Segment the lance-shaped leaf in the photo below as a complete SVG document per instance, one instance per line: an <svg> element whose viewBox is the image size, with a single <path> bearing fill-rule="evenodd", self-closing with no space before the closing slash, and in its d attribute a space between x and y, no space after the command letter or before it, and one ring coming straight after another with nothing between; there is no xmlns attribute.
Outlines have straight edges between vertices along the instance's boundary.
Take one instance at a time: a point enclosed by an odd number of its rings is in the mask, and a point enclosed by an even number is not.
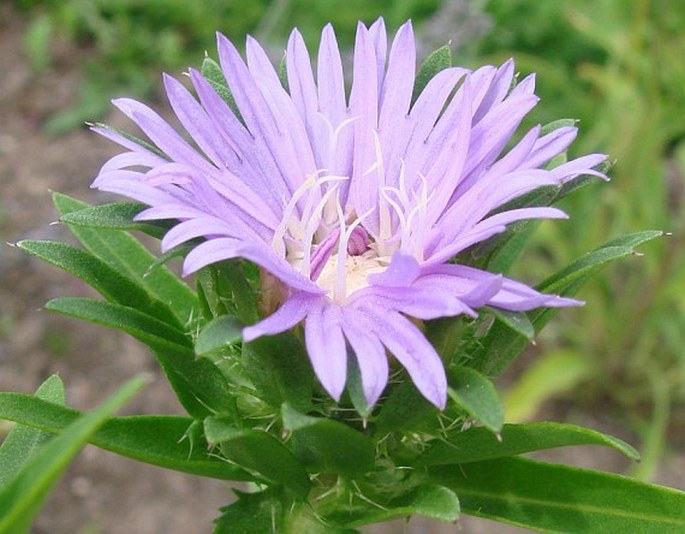
<svg viewBox="0 0 685 534"><path fill-rule="evenodd" d="M500 432L504 421L504 411L495 387L490 380L471 368L455 365L448 368L448 394L453 401L470 415L479 421L489 430L496 433Z"/></svg>
<svg viewBox="0 0 685 534"><path fill-rule="evenodd" d="M242 338L242 329L243 325L234 317L226 315L217 317L205 325L200 332L195 342L195 350L196 354L202 356L214 351L224 349L239 342Z"/></svg>
<svg viewBox="0 0 685 534"><path fill-rule="evenodd" d="M156 416L128 416L108 419L89 440L91 444L128 458L169 469L213 478L231 480L253 480L253 477L244 471L209 454L207 450L207 442L200 436L191 436L190 429L195 421L191 418L178 416L154 415ZM83 414L79 411L45 401L36 397L15 393L0 392L0 418L14 421L32 430L51 436L62 431Z"/></svg>
<svg viewBox="0 0 685 534"><path fill-rule="evenodd" d="M270 533L283 532L283 507L279 493L270 488L263 491L252 493L248 493L235 490L237 501L228 506L221 508L222 515L215 520L216 526L213 534L233 534Z"/></svg>
<svg viewBox="0 0 685 534"><path fill-rule="evenodd" d="M484 310L495 316L498 321L506 325L511 330L517 333L530 341L535 337L535 328L525 313L506 310L502 310L488 307Z"/></svg>
<svg viewBox="0 0 685 534"><path fill-rule="evenodd" d="M147 345L152 351L183 406L192 415L199 418L215 413L232 413L232 393L226 380L214 364L204 358L196 359L191 340L187 335L148 315L134 309L93 299L70 297L65 297L52 300L46 304L45 308L50 311L89 321L125 332Z"/></svg>
<svg viewBox="0 0 685 534"><path fill-rule="evenodd" d="M255 388L252 383L245 374L242 363L240 342L242 338L242 331L243 325L235 317L228 315L223 315L214 318L202 327L195 341L195 354L199 357L206 358L219 368L228 382L238 387Z"/></svg>
<svg viewBox="0 0 685 534"><path fill-rule="evenodd" d="M635 254L635 247L664 234L659 231L646 231L628 235L612 241L582 257L541 283L535 288L543 292L561 295L567 297L573 296L587 280L591 276L612 262ZM472 354L471 366L489 376L498 376L514 358L523 351L529 342L528 338L501 321L497 319L485 336L479 338ZM558 308L539 308L526 314L537 332L558 312Z"/></svg>
<svg viewBox="0 0 685 534"><path fill-rule="evenodd" d="M60 217L60 222L71 225L95 228L132 231L133 230L141 231L155 238L162 238L168 228L162 223L150 223L133 219L148 206L135 202L116 202L107 204L94 206L67 213Z"/></svg>
<svg viewBox="0 0 685 534"><path fill-rule="evenodd" d="M518 458L505 458L495 460L448 466L437 466L429 470L428 477L434 483L445 485L459 495L462 512L516 525L528 529L550 532L636 532L648 534L679 533L685 531L685 492L644 483L623 476Z"/></svg>
<svg viewBox="0 0 685 534"><path fill-rule="evenodd" d="M541 291L565 295L570 291L577 289L577 284L582 282L609 263L621 258L635 254L635 247L664 235L662 231L644 231L623 236L609 242L592 252L588 253L557 273L549 277L536 287Z"/></svg>
<svg viewBox="0 0 685 534"><path fill-rule="evenodd" d="M201 68L201 74L211 85L216 92L230 108L239 120L243 122L242 116L237 106L234 98L227 83L222 70L219 64L208 56L204 58Z"/></svg>
<svg viewBox="0 0 685 534"><path fill-rule="evenodd" d="M356 494L342 502L329 503L328 507L333 508L333 512L325 516L326 521L336 525L347 527L355 527L419 515L443 522L451 523L458 519L460 510L459 501L456 494L450 489L444 486L429 484L424 484L416 487L407 493L388 502L376 502L373 496Z"/></svg>
<svg viewBox="0 0 685 534"><path fill-rule="evenodd" d="M46 310L52 311L86 320L112 328L126 332L152 348L175 348L179 347L192 349L192 343L189 336L177 329L155 318L136 309L95 299L78 297L62 297L49 301L45 306Z"/></svg>
<svg viewBox="0 0 685 534"><path fill-rule="evenodd" d="M353 406L361 418L366 421L372 413L374 406L368 404L364 393L361 375L356 357L348 355L347 366L347 378L345 388L351 402Z"/></svg>
<svg viewBox="0 0 685 534"><path fill-rule="evenodd" d="M279 80L281 84L286 91L286 92L290 92L288 79L287 72L287 66L286 55L284 54L279 64L278 72Z"/></svg>
<svg viewBox="0 0 685 534"><path fill-rule="evenodd" d="M256 474L265 481L283 485L299 498L305 498L312 484L305 469L288 448L274 436L268 432L236 427L233 421L218 417L209 417L204 420L205 436L210 445L218 445L224 457L236 465Z"/></svg>
<svg viewBox="0 0 685 534"><path fill-rule="evenodd" d="M165 266L155 264L156 258L137 240L126 232L119 230L96 229L83 226L70 225L70 229L86 249L123 275L135 281L141 285L158 300L170 306L181 325L185 324L194 316L198 298L192 290ZM61 216L80 210L90 208L88 204L60 194L53 194L53 201Z"/></svg>
<svg viewBox="0 0 685 534"><path fill-rule="evenodd" d="M58 436L51 440L36 453L8 483L0 492L0 532L26 532L47 497L51 489L77 453L104 422L133 396L137 393L144 383L143 377L136 377L130 381L95 411L81 416L72 423Z"/></svg>
<svg viewBox="0 0 685 534"><path fill-rule="evenodd" d="M459 351L459 348L462 342L462 337L469 327L473 320L469 317L462 316L444 317L427 321L424 323L424 331L427 338L441 357L443 363L447 366L453 362Z"/></svg>
<svg viewBox="0 0 685 534"><path fill-rule="evenodd" d="M597 182L600 178L590 175L581 175L563 184L555 199L555 202L582 188ZM610 170L614 162L606 160L600 164L595 169L606 175ZM554 159L550 162L550 166L554 163Z"/></svg>
<svg viewBox="0 0 685 534"><path fill-rule="evenodd" d="M432 78L439 72L452 66L452 61L451 50L448 45L444 45L431 53L422 63L416 76L412 100L412 104L418 97Z"/></svg>
<svg viewBox="0 0 685 534"><path fill-rule="evenodd" d="M308 411L311 406L311 399L313 384L313 375L307 358L303 351L301 343L291 334L287 332L279 335L259 338L243 346L242 363L244 371L254 385L258 396L273 407L280 407L285 401L300 411Z"/></svg>
<svg viewBox="0 0 685 534"><path fill-rule="evenodd" d="M215 521L216 527L213 534L223 534L284 533L297 534L301 533L312 534L356 534L358 530L337 527L329 521L324 522L320 516L308 502L289 502L283 498L282 491L272 487L258 492L250 493L234 490L238 498L236 502L221 509L222 515Z"/></svg>
<svg viewBox="0 0 685 534"><path fill-rule="evenodd" d="M153 316L178 328L183 328L169 306L161 302L143 286L128 278L89 252L60 242L24 240L17 243L17 247L26 252L62 269L79 278L92 287L109 301L131 307Z"/></svg>
<svg viewBox="0 0 685 534"><path fill-rule="evenodd" d="M433 465L462 464L518 455L539 450L569 446L586 445L598 445L613 448L624 454L632 460L639 460L639 454L633 447L621 440L593 430L572 425L550 422L525 424L510 424L504 425L499 436L495 436L485 428L472 428L465 431L455 430L448 432L442 439L431 441L426 451L416 461L416 465Z"/></svg>
<svg viewBox="0 0 685 534"><path fill-rule="evenodd" d="M376 435L381 436L396 431L427 431L433 429L440 413L438 409L428 401L416 388L413 383L405 381L394 387L387 399L383 402L380 413L374 421Z"/></svg>
<svg viewBox="0 0 685 534"><path fill-rule="evenodd" d="M226 314L234 315L245 324L252 324L258 321L260 317L257 305L257 296L247 279L243 263L239 260L229 260L210 265L200 270L197 274L198 293L203 314L208 319Z"/></svg>
<svg viewBox="0 0 685 534"><path fill-rule="evenodd" d="M540 224L540 220L527 220L516 226L507 230L496 248L490 252L482 263L485 269L491 272L507 274L518 259L522 253L531 237Z"/></svg>
<svg viewBox="0 0 685 534"><path fill-rule="evenodd" d="M35 453L53 436L51 433L29 426L18 424L8 433L0 447L0 489L4 487L30 458ZM64 405L65 401L64 385L58 375L51 375L38 389L35 394L35 398L59 405ZM0 402L0 418L5 418L2 410L3 406Z"/></svg>
<svg viewBox="0 0 685 534"><path fill-rule="evenodd" d="M150 143L133 135L126 131L104 123L97 122L91 125L95 128L99 128L117 133L132 142L154 153L164 159L169 160L171 159L158 148Z"/></svg>
<svg viewBox="0 0 685 534"><path fill-rule="evenodd" d="M297 458L313 472L332 472L345 476L354 477L362 474L372 469L374 464L374 442L362 433L341 422L326 418L310 417L299 412L285 403L282 410L284 428L292 433L291 446Z"/></svg>

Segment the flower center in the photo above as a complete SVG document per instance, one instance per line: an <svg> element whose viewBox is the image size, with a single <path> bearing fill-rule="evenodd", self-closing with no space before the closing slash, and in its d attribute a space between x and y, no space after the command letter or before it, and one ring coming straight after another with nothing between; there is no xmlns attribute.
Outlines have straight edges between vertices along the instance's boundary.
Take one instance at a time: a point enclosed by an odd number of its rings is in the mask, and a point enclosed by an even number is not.
<svg viewBox="0 0 685 534"><path fill-rule="evenodd" d="M329 290L329 294L333 300L340 304L344 303L348 296L358 290L368 286L368 275L383 272L389 264L390 257L379 257L374 249L369 249L361 255L339 254L330 256L316 281L317 285L325 289ZM339 269L344 272L344 283L340 284Z"/></svg>
<svg viewBox="0 0 685 534"><path fill-rule="evenodd" d="M400 165L397 187L385 185L384 170L380 146L376 136L376 161L363 177L368 180L376 179L378 197L375 205L365 213L357 214L352 206L343 207L345 192L344 187L349 181L348 177L329 174L324 168L307 177L284 205L282 220L274 232L272 244L275 251L286 259L299 272L327 290L334 301L343 304L350 294L369 285L368 275L383 272L389 265L391 256L399 248L421 261L426 234L431 226L431 217L427 210L430 198L426 179L419 173L412 184L407 183L404 164ZM376 217L374 231L368 231L361 225L369 217Z"/></svg>
<svg viewBox="0 0 685 534"><path fill-rule="evenodd" d="M283 255L288 262L302 274L315 281L321 287L329 291L329 297L342 304L351 293L369 285L367 278L369 274L382 272L388 267L390 257L380 252L377 243L371 242L369 235L361 225L363 221L371 212L358 216L350 209L343 209L340 198L341 194L340 187L348 178L323 174L324 170L309 177L296 191L284 207L282 220L275 232L272 243L274 250Z"/></svg>

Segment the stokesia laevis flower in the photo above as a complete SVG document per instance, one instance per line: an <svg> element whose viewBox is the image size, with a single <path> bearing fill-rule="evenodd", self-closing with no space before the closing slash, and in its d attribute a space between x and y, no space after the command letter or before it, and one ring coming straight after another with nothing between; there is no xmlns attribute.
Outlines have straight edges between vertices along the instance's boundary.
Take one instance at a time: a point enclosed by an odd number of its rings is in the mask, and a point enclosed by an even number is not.
<svg viewBox="0 0 685 534"><path fill-rule="evenodd" d="M92 186L124 195L151 206L138 216L139 220L178 219L161 243L164 251L194 238L204 238L184 259L185 275L222 259L242 258L253 262L279 284L282 301L275 312L243 330L244 341L289 330L303 321L306 349L320 383L335 400L339 399L346 383L348 345L355 354L367 403L375 404L387 383L389 370L386 349L404 366L420 392L439 409L445 407L447 383L441 359L412 319L426 320L461 314L476 316L474 309L485 305L521 311L543 306L570 306L579 302L540 293L507 277L448 262L459 252L504 231L508 224L522 219L565 218L564 212L547 206L495 212L502 205L541 186L562 184L582 174L603 175L594 169L606 156L589 154L546 171L544 165L571 145L577 129L565 126L543 136L539 126L530 129L512 149L504 150L524 116L537 104L532 75L513 87L514 67L512 60L497 68L488 66L472 71L458 67L443 70L433 77L412 105L417 53L411 23L401 26L389 49L382 18L368 28L360 23L356 34L351 92L346 96L341 58L332 26L323 28L314 75L306 45L297 29L291 34L286 51L287 90L258 42L248 37L245 62L229 39L218 34L219 62L239 112L239 118L198 71L188 72L196 98L178 80L164 76L165 89L175 114L197 147L191 145L148 106L126 98L113 103L140 127L164 157L108 129L94 129L129 150L108 160Z"/></svg>

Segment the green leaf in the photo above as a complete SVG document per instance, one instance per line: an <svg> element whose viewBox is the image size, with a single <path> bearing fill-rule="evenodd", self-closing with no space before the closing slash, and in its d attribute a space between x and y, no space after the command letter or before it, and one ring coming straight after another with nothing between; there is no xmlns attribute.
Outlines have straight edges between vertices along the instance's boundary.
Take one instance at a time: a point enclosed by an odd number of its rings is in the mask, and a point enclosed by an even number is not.
<svg viewBox="0 0 685 534"><path fill-rule="evenodd" d="M540 220L527 220L520 226L506 231L507 236L489 256L484 266L485 270L496 273L507 274L522 253L529 240L539 225Z"/></svg>
<svg viewBox="0 0 685 534"><path fill-rule="evenodd" d="M635 254L636 247L655 238L663 236L663 231L644 231L623 236L607 243L594 251L587 254L547 279L537 286L538 290L566 296L570 290L574 292L578 283L583 281L609 263L621 258Z"/></svg>
<svg viewBox="0 0 685 534"><path fill-rule="evenodd" d="M374 442L363 434L343 423L327 418L310 417L299 412L285 403L282 411L284 428L292 433L291 446L297 458L313 472L331 472L346 476L355 477L373 469L375 455Z"/></svg>
<svg viewBox="0 0 685 534"><path fill-rule="evenodd" d="M53 436L51 433L19 424L13 428L5 438L0 447L0 490L4 487L33 455ZM64 385L58 375L52 375L36 390L35 397L55 404L64 405L65 401Z"/></svg>
<svg viewBox="0 0 685 534"><path fill-rule="evenodd" d="M314 379L309 360L300 342L291 334L287 332L274 336L262 337L243 345L242 360L243 369L256 388L257 394L260 398L272 406L279 408L286 401L298 410L307 411L311 408L311 398Z"/></svg>
<svg viewBox="0 0 685 534"><path fill-rule="evenodd" d="M356 357L352 355L348 355L347 366L347 373L346 390L352 404L361 418L366 421L372 413L374 406L367 403L362 381L361 374Z"/></svg>
<svg viewBox="0 0 685 534"><path fill-rule="evenodd" d="M210 445L219 445L223 456L235 464L251 472L257 473L260 477L269 482L281 484L291 491L300 498L305 498L309 491L311 484L308 474L300 463L286 446L274 436L267 432L236 427L232 421L217 417L207 417L204 422L205 436Z"/></svg>
<svg viewBox="0 0 685 534"><path fill-rule="evenodd" d="M633 447L621 440L590 429L567 424L545 422L526 424L507 424L503 426L499 438L483 427L475 427L464 431L454 430L447 433L442 439L431 441L428 450L416 460L416 465L434 465L461 464L512 456L545 449L581 445L599 445L613 448L635 461L639 460L639 454Z"/></svg>
<svg viewBox="0 0 685 534"><path fill-rule="evenodd" d="M448 45L444 45L433 52L428 56L422 64L416 76L415 84L413 93L412 104L413 104L429 82L437 73L452 66L452 59L451 50Z"/></svg>
<svg viewBox="0 0 685 534"><path fill-rule="evenodd" d="M89 321L125 332L154 349L181 347L191 349L192 343L189 337L179 330L139 310L125 306L102 301L95 299L79 297L62 297L49 301L45 306L46 310L55 312Z"/></svg>
<svg viewBox="0 0 685 534"><path fill-rule="evenodd" d="M647 534L681 533L685 531L685 492L643 483L623 476L565 466L548 464L520 458L505 458L497 460L431 468L428 478L435 483L445 485L459 495L462 512L516 525L529 529L553 532L636 532Z"/></svg>
<svg viewBox="0 0 685 534"><path fill-rule="evenodd" d="M216 526L213 534L237 534L276 533L283 532L282 526L283 520L283 507L278 495L268 489L263 491L254 493L247 493L235 490L238 500L231 505L221 508L222 515L215 521Z"/></svg>
<svg viewBox="0 0 685 534"><path fill-rule="evenodd" d="M555 202L582 188L594 183L602 182L602 179L593 175L581 175L563 184L555 199ZM605 161L597 166L596 169L603 174L607 174L613 165L610 161ZM553 159L550 165L554 163Z"/></svg>
<svg viewBox="0 0 685 534"><path fill-rule="evenodd" d="M87 251L59 242L24 240L17 243L17 247L26 252L66 271L84 281L111 302L131 307L178 328L183 328L169 306L159 301L141 285L123 275L103 261Z"/></svg>
<svg viewBox="0 0 685 534"><path fill-rule="evenodd" d="M476 371L467 367L455 365L448 368L448 394L453 401L470 415L479 421L491 432L499 433L504 422L504 411L498 395L492 382Z"/></svg>
<svg viewBox="0 0 685 534"><path fill-rule="evenodd" d="M32 521L58 479L78 452L101 425L117 410L139 391L144 383L143 378L139 376L131 380L96 410L80 417L72 423L58 436L41 448L0 492L0 532L22 532L27 531Z"/></svg>
<svg viewBox="0 0 685 534"><path fill-rule="evenodd" d="M445 366L450 365L457 354L462 341L462 337L466 330L467 326L472 320L463 316L457 316L453 317L444 317L427 321L424 324L424 332L427 338L441 357Z"/></svg>
<svg viewBox="0 0 685 534"><path fill-rule="evenodd" d="M240 260L229 260L210 265L198 271L197 280L198 288L201 295L205 314L209 318L228 314L234 315L245 324L255 324L260 318L257 303L257 295L248 281L244 268L244 263Z"/></svg>
<svg viewBox="0 0 685 534"><path fill-rule="evenodd" d="M104 123L97 122L92 125L93 127L111 131L120 135L138 145L165 159L170 161L170 158L157 147L148 142L137 137L124 130L115 127Z"/></svg>
<svg viewBox="0 0 685 534"><path fill-rule="evenodd" d="M199 271L196 275L196 286L201 310L205 319L210 320L213 318L229 314L231 311L227 305L232 300L229 288L223 287L227 284L220 284L220 279L215 265L209 265Z"/></svg>
<svg viewBox="0 0 685 534"><path fill-rule="evenodd" d="M238 119L244 123L243 119L238 108L219 64L209 57L205 57L201 67L201 74L211 85L216 92L230 108Z"/></svg>
<svg viewBox="0 0 685 534"><path fill-rule="evenodd" d="M278 74L280 82L286 92L290 92L289 86L289 82L287 72L287 68L286 55L284 54L279 64Z"/></svg>
<svg viewBox="0 0 685 534"><path fill-rule="evenodd" d="M182 404L190 414L197 418L202 418L212 413L231 413L233 409L232 394L229 385L219 369L207 359L196 359L190 338L183 333L158 320L135 309L87 298L65 297L49 301L44 308L48 310L89 321L125 332L142 342L152 349L153 353Z"/></svg>
<svg viewBox="0 0 685 534"><path fill-rule="evenodd" d="M525 313L487 307L485 310L496 317L499 321L507 326L511 330L524 337L530 341L535 337L535 330L533 325L530 321Z"/></svg>
<svg viewBox="0 0 685 534"><path fill-rule="evenodd" d="M191 289L166 267L155 265L156 259L142 244L126 232L119 230L95 229L70 224L70 229L86 249L123 275L142 286L159 301L169 306L181 324L185 324L196 315L197 297ZM53 201L61 217L73 212L91 207L89 205L61 194L53 194Z"/></svg>
<svg viewBox="0 0 685 534"><path fill-rule="evenodd" d="M546 135L558 129L563 127L574 126L579 122L575 119L564 118L566 119L558 119L542 126L540 134L542 136Z"/></svg>
<svg viewBox="0 0 685 534"><path fill-rule="evenodd" d="M103 205L99 205L67 213L60 217L60 222L65 224L95 228L132 231L134 230L141 231L155 238L162 238L168 229L165 225L133 220L136 216L148 207L144 204L133 202L116 202Z"/></svg>
<svg viewBox="0 0 685 534"><path fill-rule="evenodd" d="M223 515L215 521L217 525L214 534L275 534L279 533L288 534L355 534L356 530L337 528L329 523L324 524L309 503L289 502L277 491L270 488L260 492L250 493L234 490L238 498L237 502L221 509Z"/></svg>
<svg viewBox="0 0 685 534"><path fill-rule="evenodd" d="M158 415L160 416L131 416L108 419L88 441L101 448L138 461L179 471L214 478L232 480L253 480L249 474L209 454L206 441L202 438L190 438L189 430L195 420L186 417ZM0 392L0 418L14 421L48 435L61 432L81 416L81 412L32 396L15 393Z"/></svg>
<svg viewBox="0 0 685 534"><path fill-rule="evenodd" d="M195 343L195 354L203 356L210 352L220 350L235 344L242 340L242 330L243 326L235 317L229 316L220 316L212 320L203 327L198 336Z"/></svg>
<svg viewBox="0 0 685 534"><path fill-rule="evenodd" d="M172 248L173 249L168 250L155 259L148 270L150 272L161 266L166 265L171 260L175 258L183 258L195 247L191 240L191 242L182 244Z"/></svg>
<svg viewBox="0 0 685 534"><path fill-rule="evenodd" d="M337 503L333 512L325 516L327 522L346 527L355 527L419 515L443 522L454 522L458 519L460 510L458 496L450 489L439 485L425 484L417 487L405 494L388 502L379 503L369 502L373 497L353 495L351 500L341 503Z"/></svg>
<svg viewBox="0 0 685 534"><path fill-rule="evenodd" d="M439 417L440 411L428 401L415 387L413 383L405 381L392 389L391 393L383 403L379 414L375 421L375 435L380 436L397 431L409 432L427 429L432 427Z"/></svg>
<svg viewBox="0 0 685 534"><path fill-rule="evenodd" d="M660 231L646 231L627 235L609 242L594 251L587 254L544 281L536 287L539 291L569 297L574 295L588 278L612 262L635 254L635 247L664 234ZM497 376L506 368L509 363L525 349L529 342L528 338L522 335L500 320L496 320L484 336L479 338L471 354L470 366L489 376ZM539 308L526 314L537 332L558 312L559 308Z"/></svg>

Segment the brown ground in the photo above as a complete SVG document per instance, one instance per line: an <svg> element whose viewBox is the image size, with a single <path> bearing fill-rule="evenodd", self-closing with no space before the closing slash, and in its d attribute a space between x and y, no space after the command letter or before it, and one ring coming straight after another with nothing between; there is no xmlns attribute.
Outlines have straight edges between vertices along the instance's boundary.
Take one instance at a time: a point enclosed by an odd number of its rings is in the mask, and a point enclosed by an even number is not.
<svg viewBox="0 0 685 534"><path fill-rule="evenodd" d="M103 161L118 149L84 128L57 138L46 138L40 131L45 118L75 102L80 76L78 63L84 53L66 46L56 51L56 62L46 71L36 76L23 58L22 42L24 23L4 2L0 9L0 145L0 242L13 242L23 238L60 239L68 234L63 227L48 225L57 218L51 204L50 189L90 201L97 201L99 196L88 187ZM0 390L31 392L50 374L59 373L66 384L69 404L86 410L101 402L129 378L145 370L155 378L126 409L132 413L183 413L147 350L125 336L39 311L45 301L55 296L87 294L88 290L77 280L6 245L0 251L0 303ZM133 462L89 446L79 456L46 505L33 530L37 533L181 533L208 532L219 507L227 502L230 492L224 483L179 474Z"/></svg>
<svg viewBox="0 0 685 534"><path fill-rule="evenodd" d="M118 149L84 128L57 138L47 138L41 131L42 122L53 113L75 102L80 78L79 63L85 52L65 45L55 51L56 62L37 76L24 59L22 40L25 23L6 3L0 6L0 185L0 241L10 243L23 238L61 239L67 236L64 227L48 225L57 218L51 204L49 190L59 191L89 201L103 200L88 187L103 161ZM123 335L51 315L38 309L54 296L88 294L82 283L8 246L0 247L0 390L31 392L50 374L59 372L66 384L69 404L80 409L89 409L102 401L127 379L144 370L155 378L127 408L129 413L182 413L175 399L148 352ZM218 508L231 498L226 483L197 478L135 463L89 446L78 457L49 500L32 531L47 534L88 533L187 534L209 532ZM592 456L570 450L555 455L556 459L608 469L626 468L614 452L593 450ZM685 460L683 455L670 460L659 475L662 481L677 487L684 487ZM461 525L461 532L521 532L485 522L467 521ZM435 527L420 521L412 523L411 532L454 532L454 527ZM389 529L372 528L373 532L395 532L402 528L397 524ZM118 123L120 118L112 115L108 121ZM621 428L609 428L621 436Z"/></svg>

